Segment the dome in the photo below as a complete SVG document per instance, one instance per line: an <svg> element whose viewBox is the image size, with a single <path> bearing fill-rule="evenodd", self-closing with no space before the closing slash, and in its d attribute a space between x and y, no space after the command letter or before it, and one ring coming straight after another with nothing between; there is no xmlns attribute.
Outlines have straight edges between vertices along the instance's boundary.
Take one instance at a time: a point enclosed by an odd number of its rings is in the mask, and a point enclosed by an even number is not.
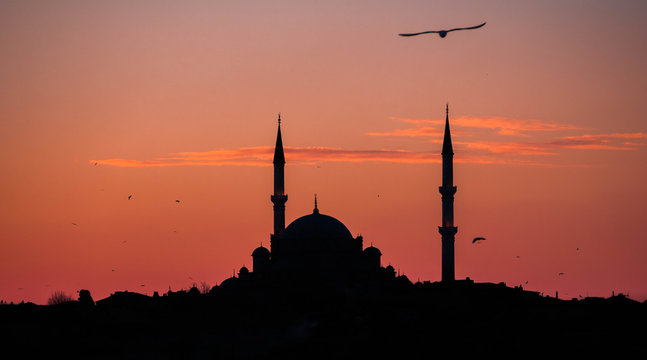
<svg viewBox="0 0 647 360"><path fill-rule="evenodd" d="M263 257L267 257L269 258L271 254L270 251L266 248L262 246L256 248L251 255L253 257L261 256Z"/></svg>
<svg viewBox="0 0 647 360"><path fill-rule="evenodd" d="M282 235L284 239L351 239L353 238L350 232L343 223L331 216L321 214L317 211L312 213L312 214L300 217L291 223L285 230Z"/></svg>
<svg viewBox="0 0 647 360"><path fill-rule="evenodd" d="M363 253L367 255L377 256L381 256L382 255L381 251L378 248L371 246L363 250Z"/></svg>

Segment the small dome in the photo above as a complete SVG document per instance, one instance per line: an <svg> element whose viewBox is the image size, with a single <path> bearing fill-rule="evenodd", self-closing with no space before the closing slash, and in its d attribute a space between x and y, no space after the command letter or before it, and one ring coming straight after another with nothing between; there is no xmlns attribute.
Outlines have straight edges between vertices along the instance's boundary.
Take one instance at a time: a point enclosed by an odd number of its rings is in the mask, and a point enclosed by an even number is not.
<svg viewBox="0 0 647 360"><path fill-rule="evenodd" d="M287 239L311 239L315 238L320 239L351 239L353 238L350 232L343 223L331 216L320 214L317 210L312 214L301 217L292 222L285 230L282 236Z"/></svg>
<svg viewBox="0 0 647 360"><path fill-rule="evenodd" d="M378 248L371 246L364 249L363 252L365 255L376 256L380 256L382 255L381 251Z"/></svg>
<svg viewBox="0 0 647 360"><path fill-rule="evenodd" d="M247 267L243 266L239 271L239 275L245 275L249 273L249 269L248 271Z"/></svg>
<svg viewBox="0 0 647 360"><path fill-rule="evenodd" d="M251 255L253 257L270 257L271 254L269 250L266 248L262 246L261 246L257 248L256 248Z"/></svg>

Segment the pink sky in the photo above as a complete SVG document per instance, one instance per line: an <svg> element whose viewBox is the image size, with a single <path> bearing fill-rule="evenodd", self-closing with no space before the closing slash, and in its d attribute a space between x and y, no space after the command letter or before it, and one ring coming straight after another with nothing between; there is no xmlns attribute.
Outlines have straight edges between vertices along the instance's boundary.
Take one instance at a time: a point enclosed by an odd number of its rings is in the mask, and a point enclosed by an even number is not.
<svg viewBox="0 0 647 360"><path fill-rule="evenodd" d="M65 2L0 2L0 145L0 198L0 300L45 303L52 291L89 289L96 300L122 289L147 293L188 288L195 280L218 284L241 266L251 266L251 251L262 242L267 245L272 227L272 171L270 165L278 112L282 113L286 162L287 222L311 212L316 192L321 212L335 217L383 251L383 265L392 264L412 280L440 280L440 143L445 104L449 103L456 158L456 275L481 281L504 282L562 297L609 296L612 290L647 300L647 189L647 71L647 4L639 1L535 2L307 1ZM484 23L480 30L405 38L396 34ZM476 235L488 238L476 246L470 243Z"/></svg>

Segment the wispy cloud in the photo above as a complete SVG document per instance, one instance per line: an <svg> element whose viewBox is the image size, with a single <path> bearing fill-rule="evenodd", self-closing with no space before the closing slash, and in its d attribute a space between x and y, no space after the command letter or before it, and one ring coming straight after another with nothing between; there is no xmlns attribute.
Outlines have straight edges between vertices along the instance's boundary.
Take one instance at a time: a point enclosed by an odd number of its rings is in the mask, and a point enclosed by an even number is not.
<svg viewBox="0 0 647 360"><path fill-rule="evenodd" d="M600 134L588 134L576 136L568 136L562 137L547 143L548 146L576 149L589 150L636 150L639 146L644 146L647 139L647 134L640 132L634 133L622 133ZM634 140L632 141L624 141L626 140Z"/></svg>
<svg viewBox="0 0 647 360"><path fill-rule="evenodd" d="M225 149L201 152L185 152L175 153L149 160L116 159L91 160L90 163L122 167L158 167L181 166L219 166L223 165L246 166L272 166L272 160L274 148L270 145L260 147L246 147L235 149ZM325 147L285 147L286 157L291 164L313 164L319 162L386 162L409 163L432 163L439 162L438 152L416 152L407 150L395 149L363 150L353 150Z"/></svg>
<svg viewBox="0 0 647 360"><path fill-rule="evenodd" d="M499 117L484 118L463 117L451 120L452 127L459 128L454 143L457 154L454 160L459 163L500 164L553 167L574 166L587 166L579 165L551 164L542 159L558 155L565 149L592 150L613 150L626 151L635 150L647 144L647 134L642 132L628 133L589 134L569 136L561 136L546 140L545 132L557 135L556 132L579 129L570 125L562 125L534 120L523 120ZM162 167L185 166L272 166L273 146L256 146L198 152L179 152L156 158L142 160L117 158L89 161L97 164L120 167ZM427 163L438 163L442 160L439 155L440 147L434 151L420 152L403 149L388 149L360 150L326 147L284 147L289 164L313 164L323 162L379 162L416 164ZM390 136L431 138L431 143L442 143L443 120L392 118L397 121L412 124L416 127L385 132L368 132L367 135L379 137ZM483 128L497 131L488 137L504 136L498 141L479 140L473 142L474 136L467 128ZM504 141L513 135L517 135L521 141ZM533 136L537 139L534 141L526 141ZM538 136L541 132L545 136Z"/></svg>
<svg viewBox="0 0 647 360"><path fill-rule="evenodd" d="M529 133L544 132L549 132L579 129L576 126L553 123L530 119L521 119L502 117L460 117L451 119L451 125L456 127L489 129L494 130L500 135L515 136L529 136ZM392 120L414 125L414 128L402 129L386 132L370 132L366 135L375 136L409 136L413 137L426 136L436 137L442 135L442 126L445 120L427 119L419 119L401 118L393 117ZM428 125L441 125L438 127L431 127Z"/></svg>

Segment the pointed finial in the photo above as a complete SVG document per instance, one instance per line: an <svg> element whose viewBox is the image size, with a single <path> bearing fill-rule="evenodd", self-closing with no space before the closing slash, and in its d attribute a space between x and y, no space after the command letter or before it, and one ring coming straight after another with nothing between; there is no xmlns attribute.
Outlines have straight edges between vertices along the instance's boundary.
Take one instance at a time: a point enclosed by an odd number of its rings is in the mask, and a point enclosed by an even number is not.
<svg viewBox="0 0 647 360"><path fill-rule="evenodd" d="M278 116L278 124L280 127L281 121L281 114L279 111Z"/></svg>
<svg viewBox="0 0 647 360"><path fill-rule="evenodd" d="M448 103L446 103L446 118L448 118Z"/></svg>
<svg viewBox="0 0 647 360"><path fill-rule="evenodd" d="M314 214L318 214L319 212L317 205L317 195L315 192L314 197L314 208L313 212Z"/></svg>

